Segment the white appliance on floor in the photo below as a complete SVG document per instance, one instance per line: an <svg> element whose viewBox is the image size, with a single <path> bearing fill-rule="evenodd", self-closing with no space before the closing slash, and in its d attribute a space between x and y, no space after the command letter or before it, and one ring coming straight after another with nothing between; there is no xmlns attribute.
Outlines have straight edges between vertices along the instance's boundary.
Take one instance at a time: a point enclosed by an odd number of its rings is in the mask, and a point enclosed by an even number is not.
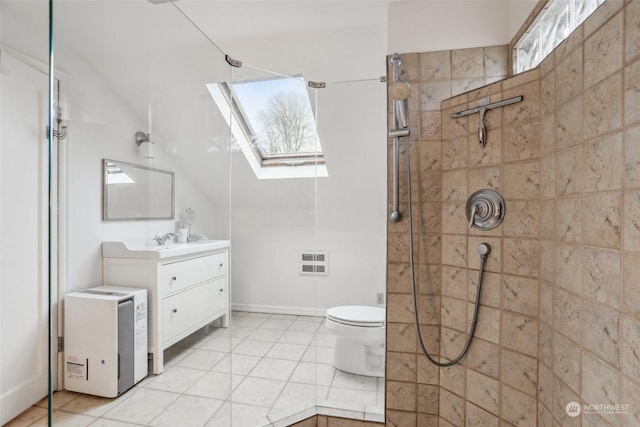
<svg viewBox="0 0 640 427"><path fill-rule="evenodd" d="M145 377L148 371L147 354L147 290L142 289L113 286L100 286L94 288L73 292L65 296L65 389L105 397L116 397L123 393Z"/></svg>

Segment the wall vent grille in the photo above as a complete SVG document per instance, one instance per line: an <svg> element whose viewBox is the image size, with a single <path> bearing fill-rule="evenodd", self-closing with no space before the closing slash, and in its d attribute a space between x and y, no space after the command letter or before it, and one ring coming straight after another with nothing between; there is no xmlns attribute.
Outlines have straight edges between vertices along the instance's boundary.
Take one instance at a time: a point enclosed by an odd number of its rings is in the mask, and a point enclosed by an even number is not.
<svg viewBox="0 0 640 427"><path fill-rule="evenodd" d="M324 251L311 250L300 251L299 258L299 273L305 275L328 275L328 253Z"/></svg>

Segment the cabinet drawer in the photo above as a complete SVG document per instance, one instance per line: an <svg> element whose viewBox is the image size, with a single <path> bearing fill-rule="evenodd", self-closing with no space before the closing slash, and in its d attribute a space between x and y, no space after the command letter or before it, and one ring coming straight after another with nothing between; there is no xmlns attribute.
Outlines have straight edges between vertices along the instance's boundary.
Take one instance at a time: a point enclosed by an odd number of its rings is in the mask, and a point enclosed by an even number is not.
<svg viewBox="0 0 640 427"><path fill-rule="evenodd" d="M175 337L223 309L224 307L225 298L228 298L226 290L226 278L224 277L197 286L182 292L163 299L163 342Z"/></svg>
<svg viewBox="0 0 640 427"><path fill-rule="evenodd" d="M215 254L173 263L165 264L161 267L161 295L165 295L171 293L176 292L198 283L201 283L226 274L227 270L227 259L226 252Z"/></svg>

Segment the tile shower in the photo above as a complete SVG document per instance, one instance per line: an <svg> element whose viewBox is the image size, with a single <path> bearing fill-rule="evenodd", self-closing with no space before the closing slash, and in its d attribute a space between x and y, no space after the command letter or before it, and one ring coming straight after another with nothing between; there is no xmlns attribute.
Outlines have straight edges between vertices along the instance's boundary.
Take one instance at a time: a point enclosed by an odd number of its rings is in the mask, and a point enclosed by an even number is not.
<svg viewBox="0 0 640 427"><path fill-rule="evenodd" d="M508 46L402 55L401 76L413 86L410 100L412 189L419 313L426 346L434 354L452 358L463 345L472 315L479 264L475 248L480 241L491 244L478 327L469 354L458 366L438 369L428 363L419 350L413 319L408 257L407 219L388 226L386 418L388 426L515 425L521 426L584 425L640 425L640 411L640 261L640 27L640 3L608 0L536 69L505 79L508 74ZM499 191L507 202L505 223L490 232L469 229L464 209L468 195L483 187ZM523 102L486 112L487 146L482 150L477 142L478 114L451 120L451 113L476 106L477 101L489 97L493 102L523 94ZM630 404L622 414L584 413L571 418L564 408L570 401L586 404ZM400 172L401 211L407 200L405 172ZM391 177L388 186L391 201Z"/></svg>

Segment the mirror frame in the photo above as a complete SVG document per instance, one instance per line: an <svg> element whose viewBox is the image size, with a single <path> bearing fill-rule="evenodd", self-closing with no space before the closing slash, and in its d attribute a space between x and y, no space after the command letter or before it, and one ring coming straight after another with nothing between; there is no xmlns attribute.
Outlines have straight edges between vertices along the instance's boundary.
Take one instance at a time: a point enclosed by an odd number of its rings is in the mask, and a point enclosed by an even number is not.
<svg viewBox="0 0 640 427"><path fill-rule="evenodd" d="M136 164L109 159L104 158L103 161L103 209L102 221L126 221L149 220L171 220L175 219L175 172L164 170ZM109 185L107 185L107 167L108 163L130 167L145 171L161 173L170 175L171 179L171 216L140 216L109 218L109 213L108 209L109 203Z"/></svg>

